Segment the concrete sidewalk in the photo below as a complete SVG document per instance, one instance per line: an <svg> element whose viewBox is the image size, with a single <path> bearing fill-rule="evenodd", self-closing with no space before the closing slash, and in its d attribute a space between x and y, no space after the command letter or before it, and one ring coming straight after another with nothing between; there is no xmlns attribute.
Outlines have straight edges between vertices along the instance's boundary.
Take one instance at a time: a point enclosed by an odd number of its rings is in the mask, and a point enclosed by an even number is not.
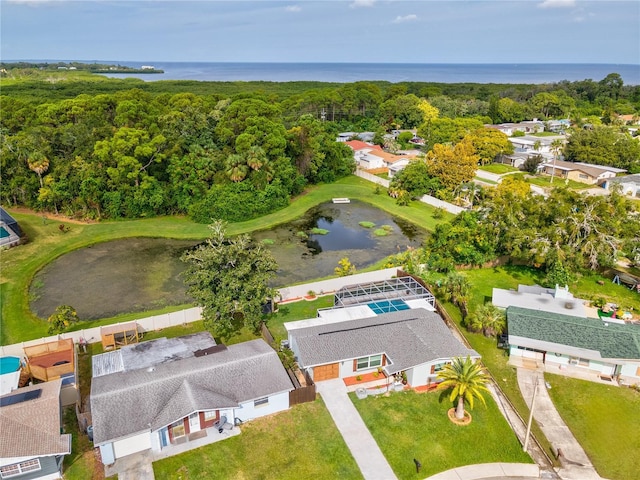
<svg viewBox="0 0 640 480"><path fill-rule="evenodd" d="M525 400L530 407L531 405L536 383L538 384L535 401L533 408L535 419L545 435L555 449L563 452L559 457L562 467L557 470L558 475L564 480L597 480L601 478L594 469L590 460L557 411L548 393L544 380L543 372L522 368L517 368L517 376L519 387Z"/></svg>
<svg viewBox="0 0 640 480"><path fill-rule="evenodd" d="M358 465L365 480L393 480L397 478L365 424L348 396L346 387L342 379L334 379L316 383L316 387L340 432Z"/></svg>

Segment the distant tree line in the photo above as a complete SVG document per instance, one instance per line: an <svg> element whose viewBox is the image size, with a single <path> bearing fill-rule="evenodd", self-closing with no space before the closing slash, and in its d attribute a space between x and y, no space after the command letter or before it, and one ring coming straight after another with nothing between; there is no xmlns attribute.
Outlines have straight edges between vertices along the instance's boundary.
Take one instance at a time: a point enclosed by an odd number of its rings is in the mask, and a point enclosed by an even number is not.
<svg viewBox="0 0 640 480"><path fill-rule="evenodd" d="M485 123L568 117L588 120L598 128L577 131L566 146L566 158L626 167L638 165L637 143L615 123L618 114L640 111L640 87L624 86L618 74L611 74L601 81L563 82L545 85L505 85L362 82L347 84L325 84L318 82L149 82L109 79L91 82L28 80L10 83L2 88L2 114L0 118L2 202L88 218L135 218L163 214L190 214L195 220L207 223L216 217L235 222L280 209L309 184L334 181L354 171L351 149L335 141L338 131L374 131L376 143L385 144L385 134L392 129L413 129L425 139L425 165L414 168L424 169L428 178L413 183L406 177L398 189L414 195L426 191L444 198L470 181L475 164L488 162L512 148L505 135L482 128Z"/></svg>

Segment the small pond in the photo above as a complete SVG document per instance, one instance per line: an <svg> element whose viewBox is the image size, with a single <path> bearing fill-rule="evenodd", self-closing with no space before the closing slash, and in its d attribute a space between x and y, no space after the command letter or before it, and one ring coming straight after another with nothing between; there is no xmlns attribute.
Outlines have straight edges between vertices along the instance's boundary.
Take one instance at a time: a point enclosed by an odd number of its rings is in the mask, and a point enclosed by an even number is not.
<svg viewBox="0 0 640 480"><path fill-rule="evenodd" d="M181 240L145 238L129 238L102 243L66 254L48 265L36 275L30 289L31 309L42 318L46 318L61 304L73 305L81 319L103 318L127 312L141 311L190 302L180 274L186 266L180 261L181 254L198 242ZM273 285L278 287L333 275L339 260L347 256L359 271L387 256L404 251L409 247L420 247L427 232L366 204L353 202L349 204L322 204L312 209L299 219L272 229L253 233L253 239L262 242L273 254L280 268ZM324 234L314 233L314 229L323 229ZM359 222L370 222L368 229Z"/></svg>

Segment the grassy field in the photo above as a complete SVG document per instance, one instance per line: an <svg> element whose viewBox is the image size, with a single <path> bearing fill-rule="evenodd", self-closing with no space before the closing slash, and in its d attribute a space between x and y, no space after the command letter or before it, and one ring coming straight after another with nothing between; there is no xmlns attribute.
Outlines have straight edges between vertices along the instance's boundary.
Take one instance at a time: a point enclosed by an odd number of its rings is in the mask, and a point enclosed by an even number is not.
<svg viewBox="0 0 640 480"><path fill-rule="evenodd" d="M523 452L521 446L490 396L486 394L487 408L478 402L470 412L473 418L471 424L463 427L454 425L448 418L447 411L452 405L448 400L448 395L442 398L439 392L417 394L412 391L391 393L388 397L381 395L360 400L351 393L352 401L399 479L416 479L416 470L412 459L417 458L422 463L421 478L456 467L472 464L498 462L533 463L529 455Z"/></svg>
<svg viewBox="0 0 640 480"><path fill-rule="evenodd" d="M492 173L501 175L506 173L519 171L519 169L508 165L495 163L484 165L479 167L479 169Z"/></svg>
<svg viewBox="0 0 640 480"><path fill-rule="evenodd" d="M29 243L4 251L0 257L0 300L2 304L0 323L0 343L4 345L47 336L47 323L34 315L29 309L28 292L30 283L34 275L44 266L65 253L97 243L128 237L163 237L181 239L202 239L208 237L208 226L195 223L184 217L161 217L149 219L82 224L72 223L49 219L44 221L41 216L8 209L29 237ZM328 201L334 197L347 197L363 201L428 230L433 230L438 223L449 220L452 216L448 215L439 220L433 218L434 209L420 202L413 202L407 207L398 206L393 199L383 193L376 195L374 185L364 180L351 176L333 184L315 187L294 200L289 207L263 217L249 221L229 224L228 233L232 235L265 229L296 219L313 206ZM149 316L161 312L150 311L84 323L77 328L88 327ZM61 222L71 228L64 234L59 228Z"/></svg>
<svg viewBox="0 0 640 480"><path fill-rule="evenodd" d="M289 410L245 424L241 427L242 433L226 440L153 463L156 480L226 479L296 480L301 479L361 479L362 475L322 401L318 398L315 402L299 405Z"/></svg>
<svg viewBox="0 0 640 480"><path fill-rule="evenodd" d="M588 455L600 475L605 478L619 480L634 480L638 478L638 466L636 461L640 447L640 393L631 389L599 384L546 373L545 378L552 386L549 393L558 411Z"/></svg>
<svg viewBox="0 0 640 480"><path fill-rule="evenodd" d="M551 177L548 175L537 175L533 177L529 175L525 180L530 183L544 188L557 187L562 187L566 186L572 189L576 190L580 190L597 187L596 185L592 185L579 182L572 180L567 180L560 178L556 175L553 179L553 183L551 183Z"/></svg>

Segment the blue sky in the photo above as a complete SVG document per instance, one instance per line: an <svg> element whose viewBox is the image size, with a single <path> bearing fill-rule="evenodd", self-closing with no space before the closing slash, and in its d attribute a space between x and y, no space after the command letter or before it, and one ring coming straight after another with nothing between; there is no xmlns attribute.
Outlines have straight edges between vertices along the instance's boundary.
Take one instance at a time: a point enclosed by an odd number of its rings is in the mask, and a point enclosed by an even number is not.
<svg viewBox="0 0 640 480"><path fill-rule="evenodd" d="M40 59L119 61L288 62L459 63L585 63L640 64L640 1L523 0L465 1L340 0L256 1L204 1L0 0L1 36L0 56L3 60Z"/></svg>

